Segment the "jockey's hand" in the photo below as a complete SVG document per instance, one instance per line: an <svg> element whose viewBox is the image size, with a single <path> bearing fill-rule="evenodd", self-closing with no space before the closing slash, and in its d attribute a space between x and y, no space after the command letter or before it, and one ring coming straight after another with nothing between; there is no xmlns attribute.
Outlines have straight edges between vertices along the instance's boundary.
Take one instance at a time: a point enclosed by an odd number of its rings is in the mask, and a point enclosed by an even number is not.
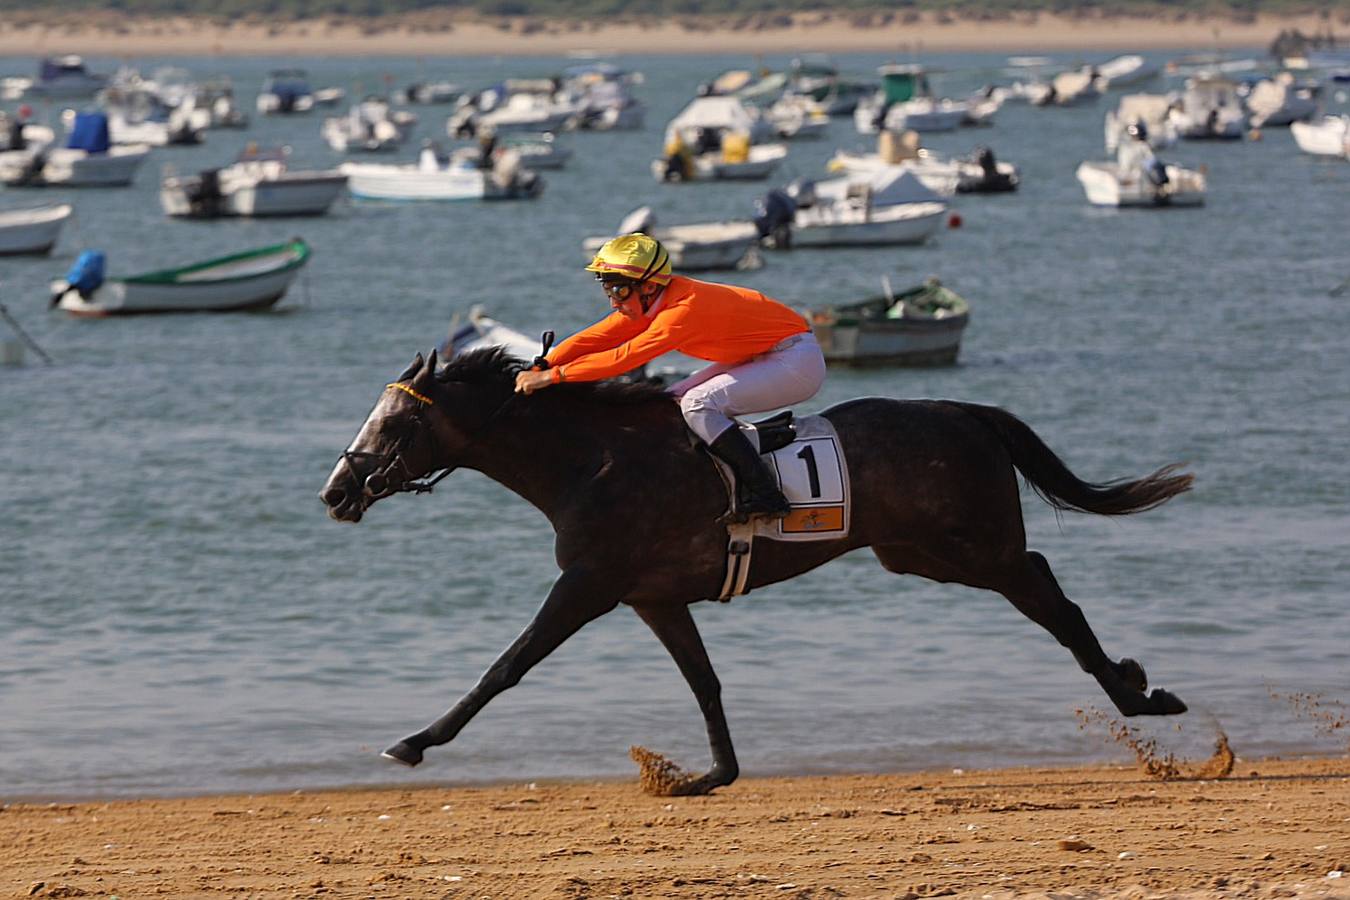
<svg viewBox="0 0 1350 900"><path fill-rule="evenodd" d="M532 370L520 371L516 376L515 388L516 392L528 395L535 391L549 386L553 383L550 371Z"/></svg>

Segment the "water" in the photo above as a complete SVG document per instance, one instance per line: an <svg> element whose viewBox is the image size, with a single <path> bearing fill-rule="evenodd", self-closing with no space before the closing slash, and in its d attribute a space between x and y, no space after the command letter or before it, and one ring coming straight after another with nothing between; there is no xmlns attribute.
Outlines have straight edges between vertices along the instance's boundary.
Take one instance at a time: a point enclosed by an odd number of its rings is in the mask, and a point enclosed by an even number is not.
<svg viewBox="0 0 1350 900"><path fill-rule="evenodd" d="M703 79L744 59L706 57L621 59L647 73L648 128L641 133L569 135L577 156L532 204L343 205L323 220L186 222L163 218L154 193L161 160L186 170L230 160L245 139L292 145L299 164L337 162L318 136L320 117L256 119L248 133L212 132L204 148L158 150L131 190L8 191L3 208L72 199L79 218L51 260L0 260L3 300L59 365L0 370L0 796L134 795L365 784L631 775L627 746L644 743L696 768L707 761L702 719L674 665L636 617L622 609L588 626L413 773L378 760L377 751L447 709L525 624L555 575L548 523L522 501L475 473L457 472L431 497L387 499L354 528L329 521L315 494L386 382L445 335L451 315L476 303L520 329L571 331L599 317L605 302L581 268L580 238L609 231L632 207L651 202L667 223L745 214L766 185L657 185L646 171L665 123ZM960 366L932 371L833 372L813 408L860 395L957 398L1002 405L1028 420L1081 476L1094 480L1137 475L1169 461L1187 461L1198 477L1194 492L1139 518L1060 517L1027 493L1027 531L1113 655L1135 655L1194 711L1178 720L1139 722L1182 751L1204 754L1216 719L1241 755L1344 751L1269 691L1321 691L1332 705L1350 695L1346 433L1350 432L1350 297L1328 294L1350 272L1345 223L1350 167L1301 155L1284 129L1257 143L1178 146L1166 158L1210 166L1211 202L1202 211L1102 211L1088 208L1072 172L1081 159L1101 158L1101 118L1112 99L1080 110L1003 109L994 129L934 137L936 150L965 153L983 141L1024 170L1019 194L957 200L965 225L920 248L782 253L736 280L797 304L843 301L938 274L973 303ZM786 584L694 611L722 681L730 724L746 774L1071 762L1119 758L1100 733L1079 731L1073 709L1110 704L1061 647L996 594L888 575L863 551ZM296 233L314 246L313 264L276 313L81 321L46 312L46 287L85 245L107 250L112 273L129 274L283 240ZM315 85L401 84L421 73L472 84L557 71L563 60L308 60ZM939 88L953 95L991 78L998 56L934 56ZM840 119L824 142L793 145L789 175L818 175L834 147L865 143ZM273 60L181 61L202 74L226 71L247 104ZM422 108L421 134L442 134L444 108ZM840 57L848 71L868 72L882 57Z"/></svg>

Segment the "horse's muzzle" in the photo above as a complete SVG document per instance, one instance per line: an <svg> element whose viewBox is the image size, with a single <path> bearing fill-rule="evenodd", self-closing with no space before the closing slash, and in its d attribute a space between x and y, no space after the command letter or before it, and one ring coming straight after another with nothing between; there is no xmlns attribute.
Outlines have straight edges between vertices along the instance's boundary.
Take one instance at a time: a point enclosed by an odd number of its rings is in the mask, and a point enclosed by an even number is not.
<svg viewBox="0 0 1350 900"><path fill-rule="evenodd" d="M368 504L368 498L363 492L354 472L352 472L344 459L336 466L318 496L327 509L329 516L335 520L355 523L359 522Z"/></svg>

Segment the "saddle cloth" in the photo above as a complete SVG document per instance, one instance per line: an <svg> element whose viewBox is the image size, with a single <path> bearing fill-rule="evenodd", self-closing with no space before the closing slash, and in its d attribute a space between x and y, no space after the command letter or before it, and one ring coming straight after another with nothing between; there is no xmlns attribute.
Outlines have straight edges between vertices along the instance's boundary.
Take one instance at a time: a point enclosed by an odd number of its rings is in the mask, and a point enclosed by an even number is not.
<svg viewBox="0 0 1350 900"><path fill-rule="evenodd" d="M792 509L787 518L775 519L758 516L746 523L728 523L728 547L727 570L719 600L746 593L754 538L788 542L830 540L846 537L850 530L851 494L848 470L841 443L832 423L819 415L790 420L790 413L754 425L744 424L740 426L754 447L768 451L763 453ZM728 488L729 501L734 506L736 484L730 467L713 457Z"/></svg>

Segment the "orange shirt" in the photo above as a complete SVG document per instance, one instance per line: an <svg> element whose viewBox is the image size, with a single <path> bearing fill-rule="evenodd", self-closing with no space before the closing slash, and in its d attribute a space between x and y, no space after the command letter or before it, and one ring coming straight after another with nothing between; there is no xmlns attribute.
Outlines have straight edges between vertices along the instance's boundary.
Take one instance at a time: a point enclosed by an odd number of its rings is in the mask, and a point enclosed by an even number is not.
<svg viewBox="0 0 1350 900"><path fill-rule="evenodd" d="M665 353L677 351L712 362L737 363L764 352L790 336L811 330L804 318L785 305L749 289L673 276L657 302L641 319L631 320L616 311L560 344L547 355L554 381L596 381L626 373Z"/></svg>

